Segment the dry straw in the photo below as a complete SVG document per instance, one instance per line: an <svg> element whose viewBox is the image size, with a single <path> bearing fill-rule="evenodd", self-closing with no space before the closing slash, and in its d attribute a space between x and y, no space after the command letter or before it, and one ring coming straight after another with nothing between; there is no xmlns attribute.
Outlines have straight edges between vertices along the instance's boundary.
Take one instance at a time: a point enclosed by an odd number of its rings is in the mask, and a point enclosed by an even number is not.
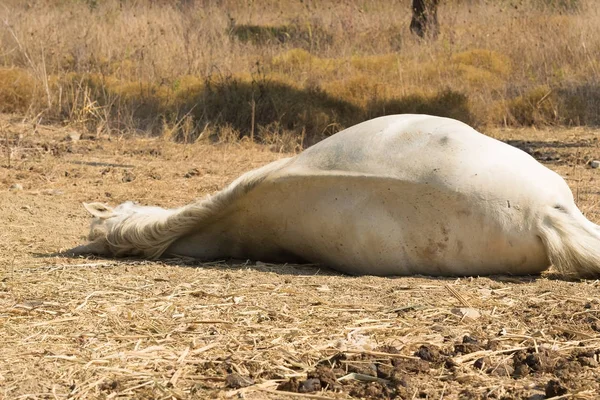
<svg viewBox="0 0 600 400"><path fill-rule="evenodd" d="M0 43L5 51L0 69L0 111L26 113L32 118L67 122L95 133L147 132L188 142L207 136L238 138L245 135L289 151L355 123L382 114L417 112L449 116L478 125L597 125L600 96L598 92L600 40L597 34L600 14L593 0L496 1L447 1L439 7L441 34L436 41L424 41L409 35L410 1L384 2L282 2L270 0L250 3L185 1L181 2L51 1L29 3L13 0L4 2L0 9L5 35L0 36Z"/></svg>

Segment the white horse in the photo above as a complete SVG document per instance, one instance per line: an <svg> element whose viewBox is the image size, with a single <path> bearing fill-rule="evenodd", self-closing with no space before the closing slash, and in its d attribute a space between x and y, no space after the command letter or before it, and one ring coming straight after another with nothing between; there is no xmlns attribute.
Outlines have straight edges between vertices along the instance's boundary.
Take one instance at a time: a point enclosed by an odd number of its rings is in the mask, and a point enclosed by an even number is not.
<svg viewBox="0 0 600 400"><path fill-rule="evenodd" d="M394 115L374 119L349 128L324 140L294 157L282 159L245 174L216 194L177 209L138 206L128 201L113 209L100 203L84 204L94 217L88 244L71 249L71 253L156 258L163 256L185 256L206 260L226 258L251 259L272 262L310 262L325 265L345 273L387 276L416 274L443 275L536 274L553 265L563 274L577 276L600 276L600 227L587 220L576 206L570 189L562 178L520 150L479 133L467 125L452 119L421 115Z"/></svg>

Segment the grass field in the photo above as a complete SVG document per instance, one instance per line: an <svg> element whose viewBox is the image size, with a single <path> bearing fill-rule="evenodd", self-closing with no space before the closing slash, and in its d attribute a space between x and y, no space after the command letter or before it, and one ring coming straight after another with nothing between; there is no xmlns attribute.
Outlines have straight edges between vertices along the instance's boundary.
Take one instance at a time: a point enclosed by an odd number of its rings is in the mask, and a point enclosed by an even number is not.
<svg viewBox="0 0 600 400"><path fill-rule="evenodd" d="M600 395L600 281L561 281L551 270L541 276L444 279L423 277L397 278L349 277L312 265L275 265L236 259L203 264L187 259L144 261L134 259L70 258L56 253L84 242L91 221L81 202L100 201L114 205L129 200L166 207L176 207L223 188L242 173L298 151L325 136L369 117L400 112L421 112L454 117L473 124L485 133L525 150L565 178L587 218L600 223L599 170L588 168L587 161L600 158L597 126L600 121L600 34L600 13L594 0L445 0L439 7L441 34L436 41L423 41L409 35L409 1L185 1L5 0L0 7L2 22L0 70L0 399L357 399L597 399Z"/></svg>
<svg viewBox="0 0 600 400"><path fill-rule="evenodd" d="M283 1L148 1L42 0L25 2L8 0L0 10L4 24L0 44L5 50L0 61L0 111L21 113L36 121L56 121L93 132L143 132L190 141L200 137L249 135L266 143L284 138L292 146L307 144L359 121L385 114L415 112L449 116L480 126L587 125L600 123L599 37L600 13L593 0L445 1L440 7L441 36L436 41L424 41L409 35L410 1L349 1L345 2Z"/></svg>

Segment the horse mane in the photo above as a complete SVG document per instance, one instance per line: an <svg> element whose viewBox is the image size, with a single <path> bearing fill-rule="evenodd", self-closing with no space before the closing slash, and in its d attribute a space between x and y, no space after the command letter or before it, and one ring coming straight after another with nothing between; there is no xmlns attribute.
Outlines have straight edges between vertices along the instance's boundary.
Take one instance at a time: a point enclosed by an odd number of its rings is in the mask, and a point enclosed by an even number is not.
<svg viewBox="0 0 600 400"><path fill-rule="evenodd" d="M180 208L161 212L139 212L133 211L120 213L100 224L92 224L92 236L103 242L107 252L115 256L133 255L153 259L159 258L166 251L170 245L180 238L192 232L199 227L208 223L237 200L253 189L263 181L272 173L282 168L290 162L291 158L284 158L257 169L247 172L233 182L227 187L213 195L209 195Z"/></svg>

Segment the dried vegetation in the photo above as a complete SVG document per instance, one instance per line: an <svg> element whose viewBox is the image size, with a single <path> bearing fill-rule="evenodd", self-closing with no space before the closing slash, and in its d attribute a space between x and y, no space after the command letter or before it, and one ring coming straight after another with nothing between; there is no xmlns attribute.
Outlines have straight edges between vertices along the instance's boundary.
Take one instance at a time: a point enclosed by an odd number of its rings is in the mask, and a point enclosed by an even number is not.
<svg viewBox="0 0 600 400"><path fill-rule="evenodd" d="M280 157L277 148L244 141L180 144L160 138L148 139L98 136L39 125L23 124L1 118L0 199L0 398L45 399L204 399L211 398L414 399L531 399L554 398L596 399L600 392L600 301L600 281L556 281L551 272L541 277L503 277L458 279L349 277L313 266L275 265L232 260L204 264L182 259L151 261L65 258L53 252L81 243L90 221L80 202L103 200L112 204L131 199L167 207L177 206L223 187L244 171ZM586 167L586 160L598 157L598 141L593 131L579 128L568 130L518 130L490 131L529 152L566 177L583 211L594 221L600 221L598 171Z"/></svg>
<svg viewBox="0 0 600 400"><path fill-rule="evenodd" d="M206 265L180 259L157 262L64 258L53 253L81 242L90 222L80 202L103 200L113 204L133 199L172 208L221 188L244 171L257 167L360 120L388 113L423 112L449 116L488 127L487 133L509 141L561 173L574 191L580 208L595 222L600 222L598 172L585 166L588 160L600 158L598 139L589 128L494 130L493 126L592 125L599 123L599 12L592 0L446 1L440 7L441 34L435 42L421 42L408 34L408 2L153 1L7 0L1 8L0 111L18 113L19 119L0 115L0 399L149 399L264 398L595 399L600 395L600 282L594 281L561 282L552 276L457 279L348 277L312 266L274 265L231 260ZM127 137L137 132L155 134L154 138ZM248 136L267 145L257 145L239 136Z"/></svg>
<svg viewBox="0 0 600 400"><path fill-rule="evenodd" d="M598 125L600 112L599 70L600 38L597 33L600 13L593 0L448 1L440 6L441 35L434 41L423 41L409 34L410 9L408 0L393 2L295 2L265 1L246 3L235 1L63 1L38 0L26 2L6 1L0 12L4 23L0 43L4 51L0 64L0 111L27 113L33 118L59 121L95 132L149 132L188 141L203 135L218 135L222 129L257 139L281 135L307 139L306 144L362 120L383 114L417 112L449 116L478 125Z"/></svg>

